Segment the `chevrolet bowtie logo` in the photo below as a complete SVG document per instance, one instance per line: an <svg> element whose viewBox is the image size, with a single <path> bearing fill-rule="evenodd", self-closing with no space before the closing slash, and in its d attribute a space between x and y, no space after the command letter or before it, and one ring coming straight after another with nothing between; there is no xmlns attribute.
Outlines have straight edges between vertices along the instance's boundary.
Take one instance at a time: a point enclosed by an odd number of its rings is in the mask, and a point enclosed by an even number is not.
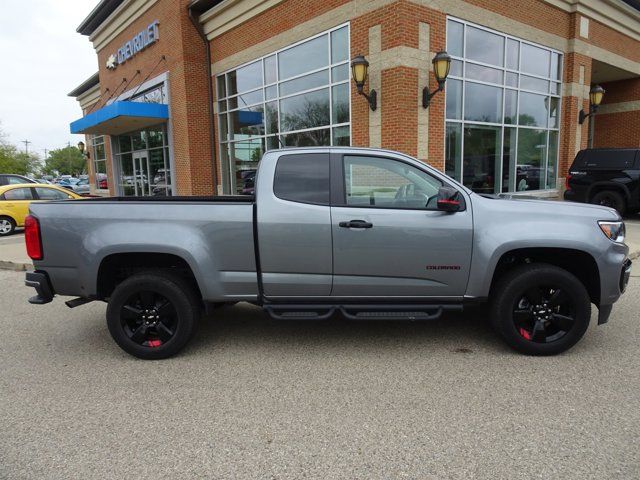
<svg viewBox="0 0 640 480"><path fill-rule="evenodd" d="M112 70L116 68L117 64L117 60L114 54L111 54L108 58L106 62L106 68Z"/></svg>

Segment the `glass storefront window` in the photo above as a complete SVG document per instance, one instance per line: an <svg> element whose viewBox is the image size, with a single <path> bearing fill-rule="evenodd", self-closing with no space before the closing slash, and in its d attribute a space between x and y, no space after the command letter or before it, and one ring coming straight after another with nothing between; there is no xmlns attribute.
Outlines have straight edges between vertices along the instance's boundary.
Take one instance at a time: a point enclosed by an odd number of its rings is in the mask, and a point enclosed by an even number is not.
<svg viewBox="0 0 640 480"><path fill-rule="evenodd" d="M223 168L230 173L223 177L225 193L252 194L252 181L258 161L265 150L281 148L285 146L313 146L350 145L349 26L343 25L256 60L246 65L218 76L216 80L218 100L218 120Z"/></svg>
<svg viewBox="0 0 640 480"><path fill-rule="evenodd" d="M502 100L503 90L497 87L470 82L466 82L465 87L464 119L470 121L494 123L502 122Z"/></svg>
<svg viewBox="0 0 640 480"><path fill-rule="evenodd" d="M491 65L502 66L504 58L504 47L505 37L501 35L482 29L467 25L466 30L465 55L466 58Z"/></svg>
<svg viewBox="0 0 640 480"><path fill-rule="evenodd" d="M464 25L460 23L450 20L447 25L447 50L450 55L459 57L463 57L464 33Z"/></svg>
<svg viewBox="0 0 640 480"><path fill-rule="evenodd" d="M101 189L103 190L108 188L107 172L106 167L106 158L105 141L104 136L94 136L90 139L92 144L95 179L95 185L96 189Z"/></svg>
<svg viewBox="0 0 640 480"><path fill-rule="evenodd" d="M520 129L518 133L517 152L516 191L539 190L544 188L544 180L545 176L544 172L546 156L547 142L547 134L546 130L529 129Z"/></svg>
<svg viewBox="0 0 640 480"><path fill-rule="evenodd" d="M452 56L452 65L446 89L445 171L450 175L476 191L490 193L537 190L556 187L560 101L562 70L562 55L550 49L457 19L447 19L447 50Z"/></svg>
<svg viewBox="0 0 640 480"><path fill-rule="evenodd" d="M463 181L464 185L479 193L495 193L496 183L497 162L501 159L501 131L500 127L485 126L479 125L465 125L464 130L463 177Z"/></svg>
<svg viewBox="0 0 640 480"><path fill-rule="evenodd" d="M165 127L161 125L118 136L114 143L117 150L114 157L118 174L118 188L123 196L164 196L172 194L169 155Z"/></svg>
<svg viewBox="0 0 640 480"><path fill-rule="evenodd" d="M279 81L285 79L300 75L306 72L318 69L329 65L328 50L329 35L323 35L287 49L278 54Z"/></svg>
<svg viewBox="0 0 640 480"><path fill-rule="evenodd" d="M449 79L446 84L446 118L457 119L462 119L462 80Z"/></svg>
<svg viewBox="0 0 640 480"><path fill-rule="evenodd" d="M519 115L518 125L537 127L547 127L547 101L546 103L547 97L541 95L525 92L520 92Z"/></svg>
<svg viewBox="0 0 640 480"><path fill-rule="evenodd" d="M461 163L462 159L461 155L462 147L461 143L462 139L462 124L452 124L447 124L446 131L446 148L445 173L453 178L459 178L461 171Z"/></svg>

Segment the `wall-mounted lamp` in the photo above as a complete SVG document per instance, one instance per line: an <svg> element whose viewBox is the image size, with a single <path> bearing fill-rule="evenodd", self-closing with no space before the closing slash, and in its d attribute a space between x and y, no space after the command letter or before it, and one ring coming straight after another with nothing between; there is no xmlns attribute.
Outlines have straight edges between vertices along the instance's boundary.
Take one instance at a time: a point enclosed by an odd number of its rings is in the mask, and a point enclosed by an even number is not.
<svg viewBox="0 0 640 480"><path fill-rule="evenodd" d="M375 90L371 90L368 95L363 89L368 75L369 62L362 55L358 55L351 61L352 76L357 88L358 93L366 98L372 111L377 110L377 93Z"/></svg>
<svg viewBox="0 0 640 480"><path fill-rule="evenodd" d="M585 113L583 108L579 113L579 124L583 124L586 118L595 113L602 101L605 91L600 85L595 85L590 89L589 96L589 113Z"/></svg>
<svg viewBox="0 0 640 480"><path fill-rule="evenodd" d="M90 156L89 151L86 151L85 153L85 146L84 142L80 141L79 143L78 141L77 147L81 154L83 154L84 157L89 158Z"/></svg>
<svg viewBox="0 0 640 480"><path fill-rule="evenodd" d="M423 108L428 108L431 98L436 94L444 89L444 85L450 70L451 58L446 51L439 51L432 60L435 76L438 83L438 88L432 92L429 92L428 86L423 89L422 98L422 102Z"/></svg>

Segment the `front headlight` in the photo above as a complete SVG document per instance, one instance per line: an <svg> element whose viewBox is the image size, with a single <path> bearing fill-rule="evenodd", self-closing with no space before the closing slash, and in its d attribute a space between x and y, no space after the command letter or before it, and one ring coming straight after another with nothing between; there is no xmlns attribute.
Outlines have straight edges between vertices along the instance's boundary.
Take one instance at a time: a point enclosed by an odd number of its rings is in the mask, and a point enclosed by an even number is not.
<svg viewBox="0 0 640 480"><path fill-rule="evenodd" d="M611 240L618 243L624 243L626 229L623 221L614 222L608 221L598 221L600 228L605 235Z"/></svg>

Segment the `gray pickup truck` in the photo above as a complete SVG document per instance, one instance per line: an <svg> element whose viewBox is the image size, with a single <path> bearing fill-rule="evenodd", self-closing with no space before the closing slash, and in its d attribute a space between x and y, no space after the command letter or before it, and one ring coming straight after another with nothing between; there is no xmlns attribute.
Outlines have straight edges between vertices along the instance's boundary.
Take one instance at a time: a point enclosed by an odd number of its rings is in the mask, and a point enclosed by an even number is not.
<svg viewBox="0 0 640 480"><path fill-rule="evenodd" d="M55 294L78 297L67 302L71 308L97 299L108 302L106 317L109 331L119 346L132 355L147 359L165 358L178 352L191 338L203 310L242 301L260 305L274 319L322 320L340 312L347 319L426 320L438 318L445 311L460 311L466 304L489 302L492 325L510 346L526 354L553 355L572 347L586 333L593 303L599 308L598 323L607 323L613 305L624 291L631 271L623 221L613 209L599 206L478 195L424 163L397 152L355 148L295 148L265 153L256 176L255 196L213 197L107 198L32 204L26 227L27 250L34 261L35 271L27 273L26 283L38 292L29 302L46 305Z"/></svg>

